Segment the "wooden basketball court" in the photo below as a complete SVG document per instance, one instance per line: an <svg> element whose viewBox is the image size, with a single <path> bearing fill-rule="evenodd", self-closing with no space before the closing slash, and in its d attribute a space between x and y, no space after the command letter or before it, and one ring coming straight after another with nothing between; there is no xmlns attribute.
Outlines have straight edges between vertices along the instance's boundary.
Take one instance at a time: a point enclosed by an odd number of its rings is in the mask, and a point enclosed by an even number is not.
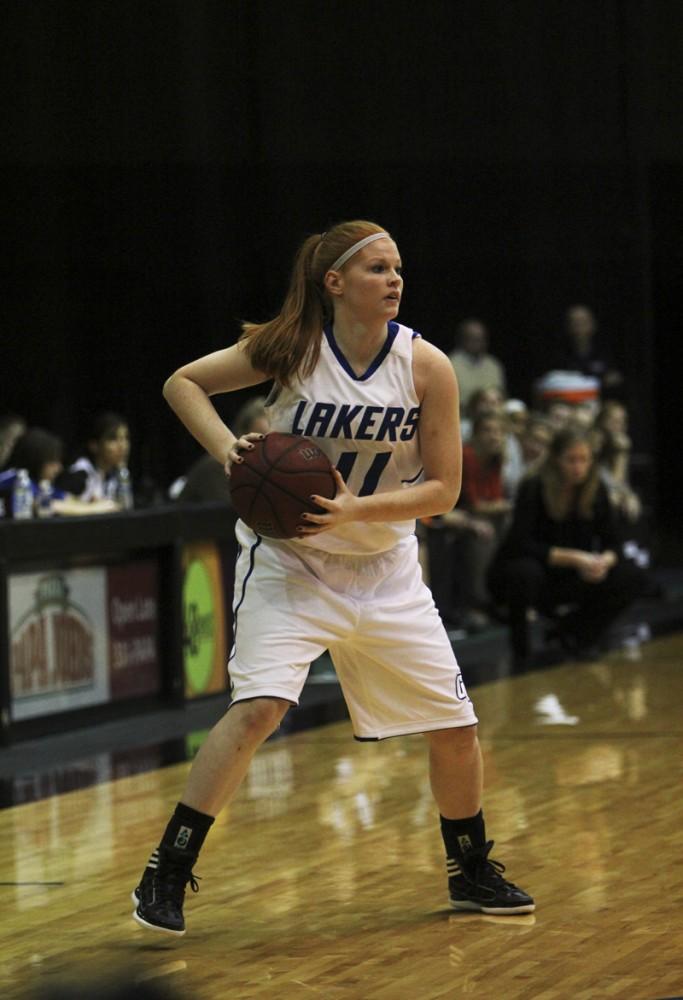
<svg viewBox="0 0 683 1000"><path fill-rule="evenodd" d="M594 663L570 664L485 685L472 691L480 719L487 778L485 813L496 856L508 865L508 876L536 896L536 914L505 918L453 913L447 906L443 851L427 779L425 745L420 736L358 745L346 722L273 740L262 749L230 814L217 819L197 868L202 888L187 901L188 935L178 940L144 931L131 920L130 893L180 791L189 764L182 764L0 812L0 877L2 897L0 997L24 997L55 983L125 976L138 982L160 982L186 1000L266 998L344 1000L413 1000L467 996L495 1000L646 1000L683 995L683 640L677 635L646 644L639 659L619 653Z"/></svg>

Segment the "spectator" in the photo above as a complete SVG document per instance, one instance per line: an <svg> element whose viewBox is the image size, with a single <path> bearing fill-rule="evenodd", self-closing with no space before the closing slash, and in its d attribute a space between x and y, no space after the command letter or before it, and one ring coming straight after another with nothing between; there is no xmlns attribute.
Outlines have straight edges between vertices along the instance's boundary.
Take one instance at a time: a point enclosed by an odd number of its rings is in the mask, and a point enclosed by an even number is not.
<svg viewBox="0 0 683 1000"><path fill-rule="evenodd" d="M488 620L487 614L468 614L464 608L463 581L464 572L461 557L462 548L466 547L469 534L486 542L493 542L496 533L488 519L471 514L460 506L450 512L439 517L428 518L418 523L418 537L423 540L426 548L426 568L425 579L430 587L434 601L445 625L451 628L476 630L485 626Z"/></svg>
<svg viewBox="0 0 683 1000"><path fill-rule="evenodd" d="M479 414L475 419L471 443L463 446L463 463L462 486L459 506L471 516L488 524L489 531L473 530L463 537L459 555L459 575L464 613L463 622L465 628L476 631L490 623L487 611L491 599L486 586L486 572L508 520L512 504L504 495L503 469L506 443L505 427L501 415L490 411Z"/></svg>
<svg viewBox="0 0 683 1000"><path fill-rule="evenodd" d="M0 474L0 490L6 498L11 494L18 469L27 469L33 494L37 498L42 483L50 483L49 495L53 513L64 514L102 513L118 509L112 501L103 501L91 508L77 500L61 487L59 478L63 468L63 443L59 437L41 428L32 428L19 438L14 447L8 463L9 468Z"/></svg>
<svg viewBox="0 0 683 1000"><path fill-rule="evenodd" d="M507 428L506 402L500 390L494 387L476 390L470 399L466 416L461 422L461 436L464 444L471 440L473 423L480 414L489 414L494 413L503 419L505 428L505 443L502 472L504 496L511 500L514 499L518 483L523 473L521 446L516 434Z"/></svg>
<svg viewBox="0 0 683 1000"><path fill-rule="evenodd" d="M609 497L617 515L623 534L631 544L631 548L644 540L641 520L643 510L641 500L631 485L629 468L632 443L628 431L628 414L626 408L618 401L612 400L605 403L595 422L592 440L597 459L601 477L607 489Z"/></svg>
<svg viewBox="0 0 683 1000"><path fill-rule="evenodd" d="M616 368L604 348L599 344L597 335L598 325L594 314L588 306L576 303L567 309L564 316L563 338L552 368L561 371L577 372L598 379L602 397L612 394L623 385L623 376Z"/></svg>
<svg viewBox="0 0 683 1000"><path fill-rule="evenodd" d="M28 472L31 481L37 486L40 482L46 480L52 483L63 467L63 443L57 436L40 428L30 428L16 441L8 463L15 469L25 468Z"/></svg>
<svg viewBox="0 0 683 1000"><path fill-rule="evenodd" d="M24 418L14 414L5 414L0 417L0 470L4 468L17 440L26 432L27 428Z"/></svg>
<svg viewBox="0 0 683 1000"><path fill-rule="evenodd" d="M591 653L609 625L646 587L646 578L640 569L623 558L615 520L605 486L601 481L588 438L584 433L570 428L558 433L553 440L546 460L538 473L524 480L520 486L512 524L489 570L488 583L495 600L508 609L513 661L520 666L528 664L530 659L529 611L533 609L555 616L560 605L569 605L571 610L558 620L557 635L564 648L576 656Z"/></svg>
<svg viewBox="0 0 683 1000"><path fill-rule="evenodd" d="M598 410L598 406L592 402L587 401L577 403L572 407L568 423L571 426L575 429L583 431L589 435L593 428Z"/></svg>
<svg viewBox="0 0 683 1000"><path fill-rule="evenodd" d="M511 398L505 400L503 404L503 412L505 417L507 430L509 433L514 434L520 443L528 423L530 415L527 406L522 400Z"/></svg>
<svg viewBox="0 0 683 1000"><path fill-rule="evenodd" d="M528 475L536 471L545 459L554 431L550 422L543 415L532 413L527 421L524 432L520 440L522 454L523 474Z"/></svg>
<svg viewBox="0 0 683 1000"><path fill-rule="evenodd" d="M503 397L506 392L506 382L504 368L499 360L488 353L488 331L483 322L476 318L467 318L459 323L456 332L456 345L449 357L457 376L459 385L461 414L465 414L471 397L478 389L497 388Z"/></svg>
<svg viewBox="0 0 683 1000"><path fill-rule="evenodd" d="M496 516L509 513L511 506L503 492L502 470L506 443L506 433L503 419L497 412L485 411L477 415L474 422L471 442L463 446L463 465L461 499L461 504L472 513L487 516Z"/></svg>
<svg viewBox="0 0 683 1000"><path fill-rule="evenodd" d="M544 415L554 434L565 429L572 423L573 405L562 400L554 400L547 405L544 411Z"/></svg>
<svg viewBox="0 0 683 1000"><path fill-rule="evenodd" d="M120 468L127 467L130 451L129 429L125 418L113 412L102 412L95 417L87 443L88 454L81 457L69 467L69 476L62 481L66 488L85 502L97 501L105 499L115 500L117 495Z"/></svg>
<svg viewBox="0 0 683 1000"><path fill-rule="evenodd" d="M62 468L63 446L59 438L47 431L40 428L31 428L17 439L8 460L8 468L0 474L0 490L4 496L6 510L13 490L17 474L20 469L27 469L34 498L38 496L41 483L50 482L50 496L52 500L65 498L65 492L54 488L54 481Z"/></svg>
<svg viewBox="0 0 683 1000"><path fill-rule="evenodd" d="M479 414L492 411L502 415L504 411L505 398L501 390L495 386L487 386L476 389L470 396L461 420L461 436L464 444L471 439L474 421Z"/></svg>
<svg viewBox="0 0 683 1000"><path fill-rule="evenodd" d="M186 476L176 481L169 490L170 497L181 502L190 503L215 500L230 502L230 492L229 481L222 465L208 453L201 456L189 469ZM239 438L248 432L267 433L269 428L269 420L265 397L259 396L250 399L238 410L233 423L234 432Z"/></svg>

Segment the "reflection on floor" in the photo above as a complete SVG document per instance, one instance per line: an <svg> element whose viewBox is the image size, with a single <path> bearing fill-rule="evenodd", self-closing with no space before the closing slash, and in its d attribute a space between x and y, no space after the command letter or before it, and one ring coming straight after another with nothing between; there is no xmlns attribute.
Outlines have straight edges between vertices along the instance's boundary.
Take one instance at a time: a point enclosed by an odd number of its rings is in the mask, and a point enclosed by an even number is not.
<svg viewBox="0 0 683 1000"><path fill-rule="evenodd" d="M130 892L184 782L188 763L155 769L0 812L0 875L4 917L0 924L0 996L5 1000L29 1000L64 981L76 984L119 976L127 981L126 1000L146 984L169 985L182 1000L443 1000L471 996L488 1000L651 1000L683 994L680 859L683 855L680 799L683 753L683 637L679 633L586 663L573 663L481 684L475 693L486 776L485 815L496 858L507 865L510 877L537 897L535 914L508 918L453 912L447 906L444 854L429 784L425 742L420 736L357 744L346 721L287 735L262 747L232 807L219 815L199 860L200 892L187 901L188 935L177 942L146 932L131 920ZM95 986L83 994L74 986L59 997L104 996Z"/></svg>
<svg viewBox="0 0 683 1000"><path fill-rule="evenodd" d="M182 709L169 708L66 733L19 743L0 750L0 809L178 763L192 758L210 728L227 708L229 700L226 694L191 703ZM683 626L683 601L680 572L665 579L665 597L638 605L611 635L612 646L637 659L642 642L652 636L665 634ZM506 628L494 625L477 634L449 633L469 691L484 683L511 677ZM317 662L303 693L300 706L289 712L273 741L287 734L348 718L331 662L326 656ZM541 622L535 640L538 648L535 669L545 669L564 663L565 654L543 646ZM562 723L562 710L549 697L540 709L550 723ZM563 724L572 724L568 715Z"/></svg>

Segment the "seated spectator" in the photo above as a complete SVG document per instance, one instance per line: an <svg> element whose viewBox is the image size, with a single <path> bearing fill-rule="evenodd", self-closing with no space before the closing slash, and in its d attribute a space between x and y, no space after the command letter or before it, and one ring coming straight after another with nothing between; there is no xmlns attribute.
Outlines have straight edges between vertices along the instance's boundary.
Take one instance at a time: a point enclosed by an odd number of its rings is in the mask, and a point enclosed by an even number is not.
<svg viewBox="0 0 683 1000"><path fill-rule="evenodd" d="M526 405L522 400L513 398L504 400L503 407L503 413L505 418L507 431L515 436L520 442L523 436L530 417L529 411Z"/></svg>
<svg viewBox="0 0 683 1000"><path fill-rule="evenodd" d="M614 399L605 403L595 420L593 442L596 453L601 476L607 488L611 500L619 515L628 523L635 523L640 519L642 512L642 505L629 480L629 467L632 444L628 431L628 414L624 405Z"/></svg>
<svg viewBox="0 0 683 1000"><path fill-rule="evenodd" d="M64 499L65 493L54 488L54 480L62 469L63 447L61 440L49 432L40 428L31 428L18 438L15 443L8 460L8 467L0 476L0 488L5 496L9 495L13 489L17 474L22 468L28 472L31 487L34 497L38 496L41 483L50 483L50 495L52 499Z"/></svg>
<svg viewBox="0 0 683 1000"><path fill-rule="evenodd" d="M464 607L466 600L463 590L463 579L465 573L461 564L460 551L467 543L468 534L472 534L486 542L492 542L495 538L495 529L487 518L474 516L462 508L457 507L444 515L422 519L418 524L418 537L424 549L422 560L424 580L430 588L436 606L445 625L452 628L476 630L485 626L488 620L485 613L471 615Z"/></svg>
<svg viewBox="0 0 683 1000"><path fill-rule="evenodd" d="M495 412L501 416L504 410L505 398L501 390L495 386L485 386L475 390L470 396L461 420L461 436L463 443L467 443L471 438L475 419L481 413Z"/></svg>
<svg viewBox="0 0 683 1000"><path fill-rule="evenodd" d="M569 420L569 426L587 433L592 431L599 407L596 403L587 401L575 404L572 408Z"/></svg>
<svg viewBox="0 0 683 1000"><path fill-rule="evenodd" d="M119 483L119 470L127 466L130 452L129 428L126 420L121 416L112 412L103 412L94 419L87 443L87 455L82 456L69 466L69 476L61 481L68 490L75 494L84 502L99 501L105 499L116 500Z"/></svg>
<svg viewBox="0 0 683 1000"><path fill-rule="evenodd" d="M186 476L174 482L169 490L170 497L181 502L190 503L214 500L230 501L230 484L223 465L208 454L203 454L189 469ZM259 396L249 400L240 408L231 424L232 431L238 437L250 432L267 434L269 427L269 420L265 397Z"/></svg>
<svg viewBox="0 0 683 1000"><path fill-rule="evenodd" d="M5 496L11 493L18 470L27 469L33 494L36 498L42 490L46 490L45 484L49 484L47 491L53 513L70 514L99 513L117 509L116 505L109 501L101 502L96 509L89 510L86 505L79 502L59 485L58 478L63 468L63 443L59 437L41 428L31 428L17 440L10 456L7 470L0 474L0 489Z"/></svg>
<svg viewBox="0 0 683 1000"><path fill-rule="evenodd" d="M602 481L605 485L616 516L623 542L622 549L625 556L644 568L649 567L651 559L651 530L644 513L640 497L630 482L631 439L628 433L628 414L624 405L614 399L605 403L596 420L592 434L592 440Z"/></svg>
<svg viewBox="0 0 683 1000"><path fill-rule="evenodd" d="M23 417L13 414L0 415L0 470L4 468L7 462L16 442L27 430L26 422Z"/></svg>
<svg viewBox="0 0 683 1000"><path fill-rule="evenodd" d="M543 411L545 418L552 429L553 433L556 433L567 428L572 421L573 405L562 400L555 400L547 404Z"/></svg>
<svg viewBox="0 0 683 1000"><path fill-rule="evenodd" d="M478 414L474 422L471 441L463 445L463 460L462 483L460 502L463 507L472 513L489 517L508 513L511 509L511 503L504 497L502 471L507 441L504 422L501 416L496 412L486 411Z"/></svg>
<svg viewBox="0 0 683 1000"><path fill-rule="evenodd" d="M505 430L505 443L502 472L504 495L510 500L514 499L518 483L523 473L521 446L516 433L507 427L506 402L500 390L495 387L489 387L475 391L470 400L466 415L461 422L461 436L464 444L470 441L474 422L480 414L486 414L495 413L503 419Z"/></svg>
<svg viewBox="0 0 683 1000"><path fill-rule="evenodd" d="M552 425L545 417L539 414L532 413L526 424L525 429L520 441L522 453L523 475L529 475L536 471L545 459L554 433Z"/></svg>
<svg viewBox="0 0 683 1000"><path fill-rule="evenodd" d="M555 616L560 605L570 606L569 612L558 620L557 635L564 648L576 656L591 653L613 620L646 589L647 581L641 569L623 558L615 519L605 486L601 481L588 437L580 431L567 429L554 436L547 458L539 472L523 481L517 497L512 524L497 553L488 573L489 589L498 603L507 607L513 660L518 666L528 664L530 659L529 613L532 609Z"/></svg>
<svg viewBox="0 0 683 1000"><path fill-rule="evenodd" d="M483 322L475 317L461 320L456 330L456 343L449 356L459 382L461 415L466 413L471 396L478 390L492 387L498 389L502 397L506 392L506 382L504 369L502 363L488 352L488 331Z"/></svg>
<svg viewBox="0 0 683 1000"><path fill-rule="evenodd" d="M597 320L592 310L587 305L575 304L567 309L564 316L563 335L551 368L562 371L575 372L598 379L601 398L616 394L623 386L623 376L616 368L604 347L599 343Z"/></svg>
<svg viewBox="0 0 683 1000"><path fill-rule="evenodd" d="M489 621L486 609L490 603L490 596L486 586L486 573L500 538L506 526L512 506L504 491L503 471L506 443L505 427L502 417L494 412L483 412L475 418L471 442L463 446L462 486L459 507L477 520L486 522L489 530L484 532L475 529L463 536L458 557L458 571L460 582L465 627L474 630L484 627Z"/></svg>
<svg viewBox="0 0 683 1000"><path fill-rule="evenodd" d="M544 413L558 429L573 422L586 426L591 425L599 407L600 392L599 379L578 373L559 370L549 370L543 376L536 380L533 387L534 402L535 408Z"/></svg>

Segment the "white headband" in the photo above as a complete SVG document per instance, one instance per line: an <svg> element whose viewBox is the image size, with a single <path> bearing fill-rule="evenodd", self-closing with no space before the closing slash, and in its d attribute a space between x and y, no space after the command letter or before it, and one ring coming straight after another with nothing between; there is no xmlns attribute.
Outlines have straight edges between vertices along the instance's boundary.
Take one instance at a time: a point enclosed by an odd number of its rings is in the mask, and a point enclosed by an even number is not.
<svg viewBox="0 0 683 1000"><path fill-rule="evenodd" d="M391 238L387 232L382 232L373 234L361 240L354 244L341 255L331 266L330 270L339 270L348 259L361 249L372 242L382 238Z"/></svg>

